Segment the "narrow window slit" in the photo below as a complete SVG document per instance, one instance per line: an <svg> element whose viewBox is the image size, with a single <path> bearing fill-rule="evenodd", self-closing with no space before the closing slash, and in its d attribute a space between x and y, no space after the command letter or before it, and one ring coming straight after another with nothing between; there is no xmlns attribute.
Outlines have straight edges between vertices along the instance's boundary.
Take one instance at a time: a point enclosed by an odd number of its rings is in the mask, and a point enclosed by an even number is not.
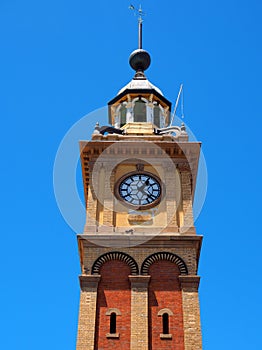
<svg viewBox="0 0 262 350"><path fill-rule="evenodd" d="M110 318L110 334L115 334L116 332L116 313L112 312L114 313L111 313Z"/></svg>
<svg viewBox="0 0 262 350"><path fill-rule="evenodd" d="M163 332L163 334L169 334L169 315L166 313L165 312L162 316Z"/></svg>

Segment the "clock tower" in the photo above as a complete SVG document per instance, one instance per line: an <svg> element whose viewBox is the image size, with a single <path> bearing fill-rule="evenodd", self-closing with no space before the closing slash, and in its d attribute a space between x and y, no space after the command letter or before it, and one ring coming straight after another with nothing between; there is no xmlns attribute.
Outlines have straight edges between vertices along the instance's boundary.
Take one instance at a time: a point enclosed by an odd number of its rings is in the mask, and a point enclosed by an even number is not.
<svg viewBox="0 0 262 350"><path fill-rule="evenodd" d="M142 20L139 24L140 34L139 48L131 54L129 62L135 73L134 77L108 104L109 127L96 125L91 141L80 141L80 147L84 190L86 205L86 221L84 232L78 236L78 243L81 268L80 283L81 290L77 342L77 350L104 350L108 349L139 350L198 350L202 349L198 293L199 277L197 273L202 237L196 233L192 209L200 150L200 142L190 142L184 125L172 126L170 121L171 103L166 99L161 91L148 80L144 73L150 64L150 55L142 47L141 33Z"/></svg>

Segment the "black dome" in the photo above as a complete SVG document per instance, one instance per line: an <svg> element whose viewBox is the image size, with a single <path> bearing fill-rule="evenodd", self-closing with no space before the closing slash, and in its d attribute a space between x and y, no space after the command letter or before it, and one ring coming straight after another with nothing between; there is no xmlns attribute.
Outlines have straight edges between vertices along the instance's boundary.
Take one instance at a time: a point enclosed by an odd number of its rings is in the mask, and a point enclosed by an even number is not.
<svg viewBox="0 0 262 350"><path fill-rule="evenodd" d="M143 72L150 66L151 60L150 56L148 52L142 49L138 49L134 51L133 51L130 56L129 59L130 66L136 71L141 71Z"/></svg>

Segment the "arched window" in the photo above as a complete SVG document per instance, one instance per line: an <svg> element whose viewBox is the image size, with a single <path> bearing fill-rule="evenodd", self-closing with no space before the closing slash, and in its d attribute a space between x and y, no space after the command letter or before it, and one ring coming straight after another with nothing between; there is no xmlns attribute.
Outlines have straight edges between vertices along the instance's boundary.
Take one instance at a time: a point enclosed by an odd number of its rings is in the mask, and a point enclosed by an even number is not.
<svg viewBox="0 0 262 350"><path fill-rule="evenodd" d="M145 122L147 121L146 104L144 101L140 100L139 100L135 102L134 111L134 122Z"/></svg>
<svg viewBox="0 0 262 350"><path fill-rule="evenodd" d="M157 106L154 106L154 124L158 127L160 127L160 113L161 111L159 105L155 105Z"/></svg>
<svg viewBox="0 0 262 350"><path fill-rule="evenodd" d="M127 110L124 104L122 104L120 108L119 115L120 113L120 127L121 127L126 124L126 118Z"/></svg>
<svg viewBox="0 0 262 350"><path fill-rule="evenodd" d="M163 330L163 334L169 334L169 317L168 313L164 313L162 316L162 322Z"/></svg>
<svg viewBox="0 0 262 350"><path fill-rule="evenodd" d="M110 334L115 334L116 332L116 313L114 312L113 311L110 315Z"/></svg>
<svg viewBox="0 0 262 350"><path fill-rule="evenodd" d="M121 316L121 313L119 309L115 308L111 308L107 310L106 313L107 316L110 316L110 320L109 333L106 334L106 337L109 338L119 338L119 333L117 333L117 317Z"/></svg>
<svg viewBox="0 0 262 350"><path fill-rule="evenodd" d="M172 339L172 334L169 333L169 317L172 316L173 316L173 312L169 309L167 308L163 308L165 309L161 309L158 313L158 316L161 316L162 322L162 333L160 334L160 338L163 339Z"/></svg>

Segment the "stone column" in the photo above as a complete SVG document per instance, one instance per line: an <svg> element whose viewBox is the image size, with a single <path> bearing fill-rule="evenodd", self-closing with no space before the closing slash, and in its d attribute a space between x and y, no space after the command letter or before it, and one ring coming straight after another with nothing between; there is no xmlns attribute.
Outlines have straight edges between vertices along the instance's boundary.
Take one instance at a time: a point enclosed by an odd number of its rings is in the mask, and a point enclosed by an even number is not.
<svg viewBox="0 0 262 350"><path fill-rule="evenodd" d="M134 121L133 118L133 108L132 103L133 102L129 101L126 106L127 111L126 118L126 123L129 123Z"/></svg>
<svg viewBox="0 0 262 350"><path fill-rule="evenodd" d="M87 233L95 233L97 224L96 220L97 214L97 200L96 195L97 197L98 181L98 176L93 176L94 161L90 162L89 161L90 171L90 176L88 188L87 202L86 213L86 222L84 232Z"/></svg>
<svg viewBox="0 0 262 350"><path fill-rule="evenodd" d="M99 169L99 174L97 174L97 176L99 180L99 184L97 190L97 208L96 219L97 225L98 227L103 224L103 210L104 198L105 180L105 170L102 163L102 165Z"/></svg>
<svg viewBox="0 0 262 350"><path fill-rule="evenodd" d="M130 350L148 350L148 284L151 276L128 276L131 283L131 343Z"/></svg>
<svg viewBox="0 0 262 350"><path fill-rule="evenodd" d="M198 293L198 289L200 278L199 276L191 275L180 275L179 280L181 285L182 293L183 312L184 334L184 338L185 350L202 350L202 339L200 319L200 311Z"/></svg>
<svg viewBox="0 0 262 350"><path fill-rule="evenodd" d="M177 198L180 199L181 190L180 178L177 174L177 171L175 165L171 166L171 160L169 160L168 164L164 164L163 167L165 176L166 196L166 202L167 224L167 229L172 232L177 232L178 228L177 221Z"/></svg>
<svg viewBox="0 0 262 350"><path fill-rule="evenodd" d="M113 189L114 187L115 173L112 169L111 164L104 163L105 171L105 176L104 195L104 199L103 220L103 224L105 227L105 229L112 228L113 226L114 205L114 196Z"/></svg>
<svg viewBox="0 0 262 350"><path fill-rule="evenodd" d="M183 227L181 227L181 232L186 233L187 231L189 234L192 230L195 234L194 223L193 215L192 200L192 188L191 173L190 168L188 164L180 164L179 167L180 172L181 176L182 198L182 205L184 217L184 220Z"/></svg>
<svg viewBox="0 0 262 350"><path fill-rule="evenodd" d="M82 275L80 277L81 296L80 294L80 306L79 313L78 328L77 343L76 350L94 350L95 342L95 335L96 315L97 293L97 289L100 278L100 275Z"/></svg>

